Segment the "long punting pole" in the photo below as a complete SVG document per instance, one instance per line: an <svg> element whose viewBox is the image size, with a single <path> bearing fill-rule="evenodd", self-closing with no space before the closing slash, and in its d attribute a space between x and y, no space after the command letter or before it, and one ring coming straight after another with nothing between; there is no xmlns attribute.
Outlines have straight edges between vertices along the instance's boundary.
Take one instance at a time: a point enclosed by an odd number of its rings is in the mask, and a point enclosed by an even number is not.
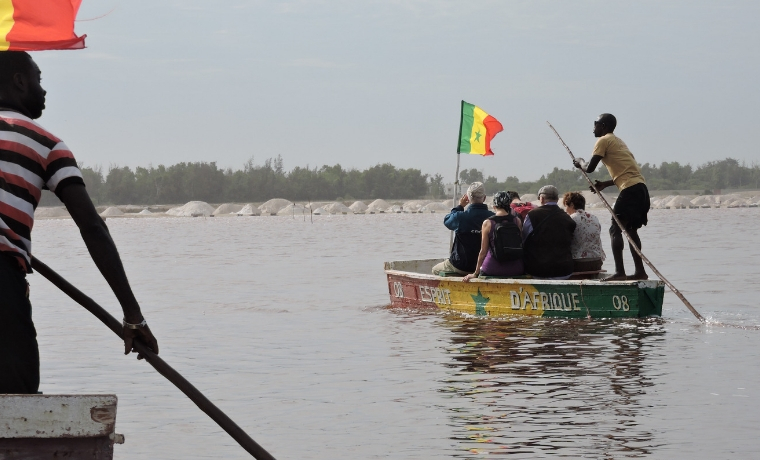
<svg viewBox="0 0 760 460"><path fill-rule="evenodd" d="M164 361L140 340L135 340L134 346L147 362L185 394L204 412L232 437L242 447L255 458L259 460L274 460L274 457L258 444L232 420L180 374ZM108 312L38 259L32 257L32 267L40 274L99 319L118 336L122 338L122 324Z"/></svg>
<svg viewBox="0 0 760 460"><path fill-rule="evenodd" d="M704 323L706 320L690 303L676 287L666 279L641 251L626 230L625 227L618 218L609 204L583 169L580 169L584 176L603 203L627 239L630 245L642 259L655 273L679 298L698 320ZM572 152L553 126L547 121L548 125L568 152L574 162L576 159Z"/></svg>

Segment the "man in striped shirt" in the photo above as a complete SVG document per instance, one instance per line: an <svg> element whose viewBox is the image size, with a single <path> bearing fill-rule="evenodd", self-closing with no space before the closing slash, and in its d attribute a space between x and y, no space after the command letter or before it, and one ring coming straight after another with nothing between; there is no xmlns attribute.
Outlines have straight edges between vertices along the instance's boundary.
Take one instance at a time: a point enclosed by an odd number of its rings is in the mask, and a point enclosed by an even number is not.
<svg viewBox="0 0 760 460"><path fill-rule="evenodd" d="M41 116L45 106L45 91L41 86L41 72L27 52L0 51L0 393L37 393L39 384L39 354L28 294L27 273L31 273L31 232L34 216L43 189L48 189L56 194L66 206L77 226L94 262L112 289L123 309L125 354L133 350L133 340L141 339L158 354L157 341L148 327L130 287L116 247L103 220L98 214L85 188L81 173L72 154L63 142L33 121Z"/></svg>

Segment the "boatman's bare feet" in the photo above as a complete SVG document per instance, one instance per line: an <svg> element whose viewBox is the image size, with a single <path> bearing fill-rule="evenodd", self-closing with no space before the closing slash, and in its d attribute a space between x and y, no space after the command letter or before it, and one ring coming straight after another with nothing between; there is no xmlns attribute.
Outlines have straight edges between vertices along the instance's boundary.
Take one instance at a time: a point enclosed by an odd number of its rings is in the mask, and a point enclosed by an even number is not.
<svg viewBox="0 0 760 460"><path fill-rule="evenodd" d="M602 279L601 281L605 282L608 281L626 281L628 277L624 274L622 274L615 273L612 275Z"/></svg>
<svg viewBox="0 0 760 460"><path fill-rule="evenodd" d="M626 279L629 280L648 280L648 275L645 273L635 273L635 274L627 276Z"/></svg>

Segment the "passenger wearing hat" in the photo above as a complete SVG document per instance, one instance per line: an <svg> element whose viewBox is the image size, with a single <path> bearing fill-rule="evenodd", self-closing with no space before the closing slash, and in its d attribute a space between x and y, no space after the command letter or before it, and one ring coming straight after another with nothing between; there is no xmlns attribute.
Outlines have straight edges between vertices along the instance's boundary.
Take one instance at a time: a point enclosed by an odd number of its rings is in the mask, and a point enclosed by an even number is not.
<svg viewBox="0 0 760 460"><path fill-rule="evenodd" d="M545 185L539 190L538 194L541 206L529 212L526 217L523 225L524 251L524 265L526 273L538 278L561 279L566 279L570 277L573 271L573 261L571 249L571 244L576 224L557 204L559 197L557 188L552 185Z"/></svg>
<svg viewBox="0 0 760 460"><path fill-rule="evenodd" d="M637 230L648 223L647 215L650 207L650 199L645 181L635 158L624 142L613 133L616 126L616 118L611 114L605 113L600 115L594 123L594 135L598 139L594 147L593 155L587 166L581 157L574 161L574 165L588 173L592 173L600 162L604 163L613 180L607 181L596 181L595 188L600 191L613 185L617 186L620 193L614 205L614 212L638 248L641 249L641 242ZM624 241L622 231L613 218L610 229L611 243L616 272L605 280L609 281L626 280L644 280L648 278L642 259L634 248L629 245L635 268L635 274L626 277L623 259ZM590 189L595 192L594 187Z"/></svg>
<svg viewBox="0 0 760 460"><path fill-rule="evenodd" d="M432 272L437 275L448 273L455 273L459 275L474 273L481 244L481 230L483 221L494 215L484 203L486 196L485 186L480 182L474 182L469 187L466 193L460 199L459 206L454 207L444 218L444 225L449 229L455 232L454 240L449 258L433 267Z"/></svg>

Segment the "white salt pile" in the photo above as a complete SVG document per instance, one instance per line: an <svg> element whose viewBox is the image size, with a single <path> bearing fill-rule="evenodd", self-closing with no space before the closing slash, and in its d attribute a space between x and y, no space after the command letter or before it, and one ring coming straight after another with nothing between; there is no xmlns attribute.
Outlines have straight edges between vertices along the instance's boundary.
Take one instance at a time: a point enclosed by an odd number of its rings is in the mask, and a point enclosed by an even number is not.
<svg viewBox="0 0 760 460"><path fill-rule="evenodd" d="M107 209L100 213L101 218L102 217L110 217L121 216L125 214L118 208L116 207L108 207Z"/></svg>
<svg viewBox="0 0 760 460"><path fill-rule="evenodd" d="M357 201L348 207L356 214L364 213L367 209L368 207L364 202L360 201Z"/></svg>
<svg viewBox="0 0 760 460"><path fill-rule="evenodd" d="M750 206L746 199L738 198L737 199L733 199L727 202L726 206L730 208L746 207Z"/></svg>
<svg viewBox="0 0 760 460"><path fill-rule="evenodd" d="M39 207L35 210L34 217L41 219L48 218L66 218L70 217L70 215L65 207Z"/></svg>
<svg viewBox="0 0 760 460"><path fill-rule="evenodd" d="M446 204L438 202L432 202L422 207L420 211L422 213L444 213L444 214L449 212L451 208L451 203L449 202Z"/></svg>
<svg viewBox="0 0 760 460"><path fill-rule="evenodd" d="M713 195L704 195L703 196L699 196L691 200L691 204L695 206L704 208L711 207L716 205L716 201Z"/></svg>
<svg viewBox="0 0 760 460"><path fill-rule="evenodd" d="M534 202L538 201L538 196L535 194L525 194L520 198L522 202Z"/></svg>
<svg viewBox="0 0 760 460"><path fill-rule="evenodd" d="M310 212L309 208L303 205L299 204L293 203L281 209L277 214L279 216L302 216L306 214L308 215Z"/></svg>
<svg viewBox="0 0 760 460"><path fill-rule="evenodd" d="M234 213L240 216L260 216L261 212L257 206L251 204L247 204Z"/></svg>
<svg viewBox="0 0 760 460"><path fill-rule="evenodd" d="M668 196L656 198L650 197L650 207L656 209L664 209L667 207L667 203L675 197L672 195L668 195Z"/></svg>
<svg viewBox="0 0 760 460"><path fill-rule="evenodd" d="M200 201L191 201L182 206L173 208L166 211L166 215L181 217L197 217L201 216L208 217L214 212L214 208L207 203Z"/></svg>
<svg viewBox="0 0 760 460"><path fill-rule="evenodd" d="M388 213L402 213L403 209L402 210L402 206L398 205L393 205L387 209L386 210L385 212Z"/></svg>
<svg viewBox="0 0 760 460"><path fill-rule="evenodd" d="M314 210L313 209L313 214L316 215L330 215L330 213L322 207L319 207Z"/></svg>
<svg viewBox="0 0 760 460"><path fill-rule="evenodd" d="M370 204L365 212L370 214L379 213L384 213L387 209L391 207L391 205L385 201L381 199L377 199Z"/></svg>
<svg viewBox="0 0 760 460"><path fill-rule="evenodd" d="M276 215L279 211L293 203L285 199L277 198L273 198L262 204L259 208L261 212L261 215Z"/></svg>
<svg viewBox="0 0 760 460"><path fill-rule="evenodd" d="M353 210L346 206L340 202L332 202L322 207L331 214L353 214Z"/></svg>
<svg viewBox="0 0 760 460"><path fill-rule="evenodd" d="M681 209L692 208L694 207L691 202L690 198L686 196L676 196L667 202L664 206L671 209Z"/></svg>
<svg viewBox="0 0 760 460"><path fill-rule="evenodd" d="M138 213L136 214L143 215L149 215L153 214L148 208L142 210Z"/></svg>
<svg viewBox="0 0 760 460"><path fill-rule="evenodd" d="M422 208L430 202L426 200L411 200L403 204L402 207L404 213L419 213Z"/></svg>
<svg viewBox="0 0 760 460"><path fill-rule="evenodd" d="M243 205L230 203L226 203L219 206L213 211L212 215L217 216L221 215L234 214L238 213L243 207Z"/></svg>

